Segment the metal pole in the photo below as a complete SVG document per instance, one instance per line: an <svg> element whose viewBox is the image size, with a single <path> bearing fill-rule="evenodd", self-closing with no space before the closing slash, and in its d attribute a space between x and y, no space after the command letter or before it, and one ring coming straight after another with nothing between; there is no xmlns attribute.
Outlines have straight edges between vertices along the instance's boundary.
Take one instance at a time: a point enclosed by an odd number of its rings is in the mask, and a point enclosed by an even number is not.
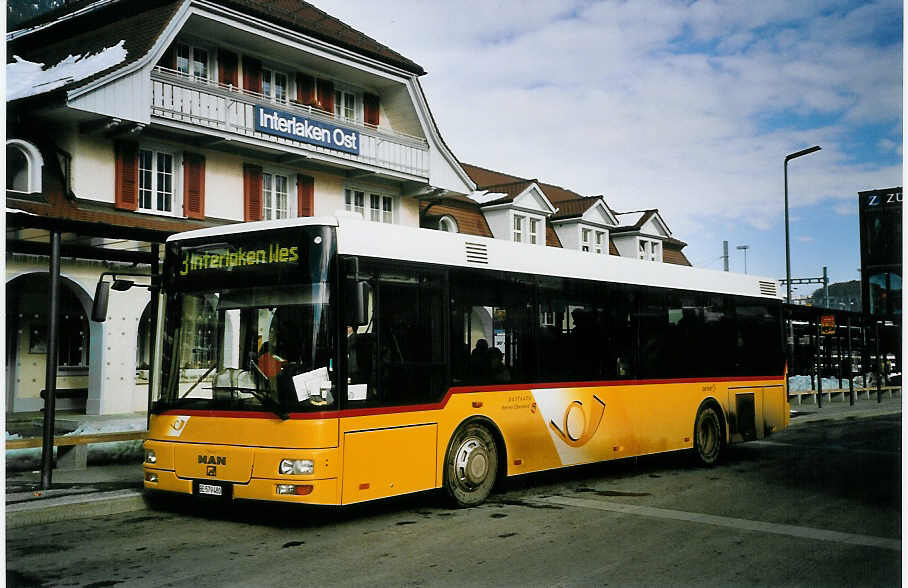
<svg viewBox="0 0 908 588"><path fill-rule="evenodd" d="M45 389L45 400L41 468L41 489L50 489L52 482L54 428L55 420L55 404L57 361L57 343L59 296L60 250L60 232L52 230L51 234L49 271L49 292Z"/></svg>
<svg viewBox="0 0 908 588"><path fill-rule="evenodd" d="M149 289L151 299L150 310L151 331L150 340L150 350L148 384L148 390L146 420L146 430L150 429L150 418L152 403L152 392L154 388L154 383L157 375L155 372L155 356L157 331L156 327L158 323L157 319L158 311L159 290L154 286L160 286L158 276L160 272L160 245L157 243L151 243L152 260L151 267L151 280L152 288Z"/></svg>
<svg viewBox="0 0 908 588"><path fill-rule="evenodd" d="M790 305L792 301L791 294L791 275L790 252L789 217L787 167L789 159L787 155L784 162L784 205L785 235L786 274L786 300Z"/></svg>
<svg viewBox="0 0 908 588"><path fill-rule="evenodd" d="M785 217L785 237L786 259L786 276L787 302L791 304L791 275L790 252L789 219L788 190L787 171L787 167L789 160L821 150L821 146L814 146L788 155L784 158L784 195Z"/></svg>
<svg viewBox="0 0 908 588"><path fill-rule="evenodd" d="M823 266L823 273L824 295L824 300L825 300L824 304L825 308L830 308L829 303L829 295L828 286L829 282L827 274L827 266Z"/></svg>
<svg viewBox="0 0 908 588"><path fill-rule="evenodd" d="M822 362L821 343L822 339L821 330L821 324L819 320L817 320L816 329L817 336L816 355L817 387L817 404L818 408L822 408L822 393L823 389L822 382Z"/></svg>
<svg viewBox="0 0 908 588"><path fill-rule="evenodd" d="M723 244L723 251L724 269L725 273L729 271L729 260L728 245L728 241L724 239Z"/></svg>
<svg viewBox="0 0 908 588"><path fill-rule="evenodd" d="M848 346L848 360L847 364L848 370L849 389L850 397L850 405L853 406L855 400L854 396L853 369L852 363L853 359L851 321L851 316L849 316L847 320L848 336L847 342Z"/></svg>
<svg viewBox="0 0 908 588"><path fill-rule="evenodd" d="M877 398L878 403L881 403L882 370L882 359L880 349L880 336L879 321L875 320L874 322L875 338L875 349L876 353L875 368L876 376Z"/></svg>

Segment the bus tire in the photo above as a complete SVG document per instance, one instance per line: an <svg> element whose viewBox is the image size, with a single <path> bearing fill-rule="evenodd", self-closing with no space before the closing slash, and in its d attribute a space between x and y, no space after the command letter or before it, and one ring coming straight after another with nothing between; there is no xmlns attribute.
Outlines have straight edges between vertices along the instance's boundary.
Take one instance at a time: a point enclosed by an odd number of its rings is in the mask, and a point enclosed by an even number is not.
<svg viewBox="0 0 908 588"><path fill-rule="evenodd" d="M474 421L463 424L457 429L450 442L445 456L444 486L447 494L455 505L462 508L476 506L485 501L495 484L499 468L498 457L499 451L494 436L487 427Z"/></svg>
<svg viewBox="0 0 908 588"><path fill-rule="evenodd" d="M694 438L693 457L698 465L707 467L714 466L718 461L723 445L723 432L720 415L716 406L712 404L704 404L699 410L695 419L693 440Z"/></svg>

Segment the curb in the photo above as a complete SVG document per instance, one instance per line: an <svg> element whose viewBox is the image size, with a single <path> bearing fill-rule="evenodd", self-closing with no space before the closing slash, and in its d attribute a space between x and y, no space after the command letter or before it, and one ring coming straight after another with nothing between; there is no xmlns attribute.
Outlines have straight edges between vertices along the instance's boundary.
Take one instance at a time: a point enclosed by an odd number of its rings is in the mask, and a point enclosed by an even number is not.
<svg viewBox="0 0 908 588"><path fill-rule="evenodd" d="M72 520L138 511L147 509L142 491L126 490L118 490L109 492L94 493L89 496L82 495L61 497L6 505L6 529Z"/></svg>

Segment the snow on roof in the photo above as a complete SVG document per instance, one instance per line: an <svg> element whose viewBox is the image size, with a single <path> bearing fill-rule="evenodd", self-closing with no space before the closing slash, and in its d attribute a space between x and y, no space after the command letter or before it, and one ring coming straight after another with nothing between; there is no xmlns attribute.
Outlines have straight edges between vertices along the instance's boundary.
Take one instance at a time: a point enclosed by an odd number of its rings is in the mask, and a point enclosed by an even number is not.
<svg viewBox="0 0 908 588"><path fill-rule="evenodd" d="M483 190L468 193L468 197L481 205L507 197L507 194L498 192L491 192Z"/></svg>
<svg viewBox="0 0 908 588"><path fill-rule="evenodd" d="M94 75L120 63L128 56L124 47L125 41L121 40L118 44L108 47L97 53L73 56L71 54L57 64L47 67L40 63L31 62L14 55L15 62L7 64L7 102L48 92L65 85Z"/></svg>

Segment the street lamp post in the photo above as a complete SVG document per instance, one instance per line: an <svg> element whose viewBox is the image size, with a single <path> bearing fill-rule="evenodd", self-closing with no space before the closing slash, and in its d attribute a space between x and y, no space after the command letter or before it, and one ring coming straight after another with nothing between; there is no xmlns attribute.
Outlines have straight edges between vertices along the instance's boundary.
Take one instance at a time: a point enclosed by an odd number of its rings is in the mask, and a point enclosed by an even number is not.
<svg viewBox="0 0 908 588"><path fill-rule="evenodd" d="M793 159L812 153L821 149L819 145L787 155L784 160L784 193L785 215L785 238L786 260L786 276L787 302L791 304L791 279L790 256L789 219L787 168L788 162Z"/></svg>
<svg viewBox="0 0 908 588"><path fill-rule="evenodd" d="M744 254L744 273L747 274L747 251L750 246L748 245L739 245L735 248L738 250L743 250Z"/></svg>

